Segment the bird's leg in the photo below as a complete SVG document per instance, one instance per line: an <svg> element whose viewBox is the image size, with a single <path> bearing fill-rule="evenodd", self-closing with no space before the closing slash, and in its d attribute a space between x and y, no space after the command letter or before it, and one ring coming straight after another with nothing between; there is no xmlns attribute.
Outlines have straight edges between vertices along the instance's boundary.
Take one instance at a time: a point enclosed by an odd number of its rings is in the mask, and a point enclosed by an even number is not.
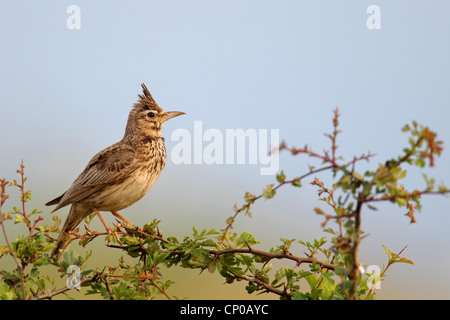
<svg viewBox="0 0 450 320"><path fill-rule="evenodd" d="M93 210L94 210L101 221L105 228L109 235L110 233L114 234L114 236L119 244L120 243L121 243L116 232L113 231L107 224L100 213L98 209L94 208Z"/></svg>
<svg viewBox="0 0 450 320"><path fill-rule="evenodd" d="M114 211L110 212L116 217L121 220L127 224L131 226L133 226L133 224L129 221L126 219L121 215L117 212L112 212Z"/></svg>

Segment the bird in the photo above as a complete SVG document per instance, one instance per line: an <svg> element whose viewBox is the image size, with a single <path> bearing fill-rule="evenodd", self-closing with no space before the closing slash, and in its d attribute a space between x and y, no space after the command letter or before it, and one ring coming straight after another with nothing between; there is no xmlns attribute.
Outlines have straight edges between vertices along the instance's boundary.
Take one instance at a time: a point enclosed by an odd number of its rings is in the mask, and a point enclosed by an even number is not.
<svg viewBox="0 0 450 320"><path fill-rule="evenodd" d="M144 83L141 83L142 94L138 94L138 99L129 113L124 135L120 141L100 151L94 156L66 192L60 196L48 202L46 206L56 205L52 213L66 206L71 205L70 210L54 247L49 256L59 259L69 239L67 233L75 229L86 217L95 212L107 230L111 231L101 215L100 211L110 212L116 217L128 224L132 224L117 212L127 208L142 198L157 181L166 163L166 154L165 141L162 135L162 129L165 121L186 113L178 111L165 112L155 101Z"/></svg>

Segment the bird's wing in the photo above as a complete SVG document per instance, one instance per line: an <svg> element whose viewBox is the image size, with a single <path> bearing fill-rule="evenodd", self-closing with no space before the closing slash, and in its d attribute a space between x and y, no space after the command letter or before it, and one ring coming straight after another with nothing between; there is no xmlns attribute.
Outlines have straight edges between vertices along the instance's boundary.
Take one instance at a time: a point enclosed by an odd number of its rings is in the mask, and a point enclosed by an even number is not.
<svg viewBox="0 0 450 320"><path fill-rule="evenodd" d="M78 177L71 186L61 198L57 206L53 211L55 211L65 206L82 200L90 196L107 185L115 183L119 183L137 169L137 165L135 161L134 152L131 147L121 144L115 144L101 151L92 158L82 173Z"/></svg>

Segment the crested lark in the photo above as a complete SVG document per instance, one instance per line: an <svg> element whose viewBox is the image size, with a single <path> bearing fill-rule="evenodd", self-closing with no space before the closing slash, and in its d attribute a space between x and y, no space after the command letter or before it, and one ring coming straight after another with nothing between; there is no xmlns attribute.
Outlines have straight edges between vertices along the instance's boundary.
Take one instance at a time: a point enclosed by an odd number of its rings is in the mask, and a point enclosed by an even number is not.
<svg viewBox="0 0 450 320"><path fill-rule="evenodd" d="M129 222L116 212L135 203L145 195L157 180L166 163L166 152L164 140L161 133L164 122L185 113L176 111L166 112L159 107L144 84L142 84L143 94L138 94L139 100L134 105L129 114L124 136L122 140L101 151L92 158L84 170L65 193L45 205L57 205L52 212L71 204L71 209L62 228L62 232L51 255L59 258L68 240L66 233L72 231L81 221L95 211L104 225L109 230L99 211L109 211L115 216L124 221Z"/></svg>

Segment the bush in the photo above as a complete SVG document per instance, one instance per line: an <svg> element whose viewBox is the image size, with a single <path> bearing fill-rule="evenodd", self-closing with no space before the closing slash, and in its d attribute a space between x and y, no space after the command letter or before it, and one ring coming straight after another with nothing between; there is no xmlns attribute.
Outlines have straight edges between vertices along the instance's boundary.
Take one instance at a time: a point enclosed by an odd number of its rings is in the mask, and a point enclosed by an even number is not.
<svg viewBox="0 0 450 320"><path fill-rule="evenodd" d="M159 221L153 221L141 227L116 224L113 233L92 231L89 225L95 214L85 219L86 227L84 233L77 229L70 233L71 240L86 246L96 237L104 236L108 250L122 250L130 259L120 258L115 266L94 270L84 270L84 266L91 254L80 255L72 250L66 251L59 261L51 257L50 253L60 232L60 219L54 214L51 222L45 224L39 210L27 211L26 204L31 198L30 191L26 191L23 162L17 172L20 176L20 181L9 182L4 179L0 180L1 201L0 205L1 225L6 244L0 247L0 259L12 258L15 264L13 270L1 270L2 282L0 288L0 299L50 299L55 296L70 293L71 289L87 286L86 294L107 299L148 299L159 295L172 299L167 290L173 282L162 278L159 267L199 269L218 273L230 284L236 281L246 281L248 294L265 292L277 295L282 299L374 299L376 285L384 279L387 270L394 263L414 263L401 256L404 249L396 254L387 249L388 261L379 274L366 274L364 267L359 260L359 246L363 238L361 217L364 209L375 210L378 203L391 202L404 210L411 223L415 223L415 212L421 208L421 198L425 195L450 193L445 186L436 186L434 180L424 175L426 184L424 189L407 190L400 182L407 174L406 166L421 168L435 165L435 158L442 152L442 143L431 130L414 122L403 127L403 131L409 134L409 144L399 156L389 159L370 170L359 172L356 166L362 161L369 161L373 156L370 152L346 161L337 154L337 138L339 134L339 114L337 108L334 112L332 133L328 134L331 144L330 149L319 154L307 146L302 148L292 147L283 142L277 152L289 152L294 156L302 154L319 161L319 167L309 167L304 174L288 179L283 171L277 174L275 183L266 186L258 196L246 191L242 207L235 205L234 214L226 220L226 226L220 230L198 230L194 227L191 235L181 239L174 237L163 237L158 228ZM315 212L324 218L322 228L330 236L308 241L282 238L278 246L266 250L254 249L259 242L247 231L240 234L231 231L239 215L251 215L251 207L257 200L273 198L282 187L302 188L305 181L317 189L318 200L326 203L328 210L314 208ZM8 197L7 187L18 188L21 198L20 206L6 213L1 212ZM24 227L24 234L13 241L9 239L6 226L9 219ZM59 289L55 288L55 279L42 271L44 267L51 268L67 279L67 285ZM295 268L284 266L273 271L270 263L274 259L295 262ZM330 174L335 183L327 186L317 176L326 173ZM305 253L302 257L292 253L293 245L301 246ZM307 288L300 287L300 279L306 280Z"/></svg>

